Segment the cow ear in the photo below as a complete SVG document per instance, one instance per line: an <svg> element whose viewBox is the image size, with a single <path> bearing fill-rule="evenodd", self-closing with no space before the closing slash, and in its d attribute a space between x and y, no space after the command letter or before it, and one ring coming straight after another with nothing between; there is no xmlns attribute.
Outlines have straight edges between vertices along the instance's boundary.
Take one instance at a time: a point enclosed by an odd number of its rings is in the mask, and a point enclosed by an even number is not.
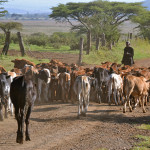
<svg viewBox="0 0 150 150"><path fill-rule="evenodd" d="M10 78L10 75L8 75L7 74L6 79Z"/></svg>

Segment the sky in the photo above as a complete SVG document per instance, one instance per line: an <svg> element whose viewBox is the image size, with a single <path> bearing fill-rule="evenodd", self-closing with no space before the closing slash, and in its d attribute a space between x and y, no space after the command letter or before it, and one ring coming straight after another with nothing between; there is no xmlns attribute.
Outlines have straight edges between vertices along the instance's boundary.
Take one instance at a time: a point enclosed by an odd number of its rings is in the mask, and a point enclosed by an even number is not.
<svg viewBox="0 0 150 150"><path fill-rule="evenodd" d="M61 3L64 4L68 3L69 2L89 2L94 0L7 0L10 2L8 2L4 4L3 4L5 8L6 9L7 9L9 13L50 13L50 8L56 6ZM127 2L140 2L143 0L108 0L110 1Z"/></svg>

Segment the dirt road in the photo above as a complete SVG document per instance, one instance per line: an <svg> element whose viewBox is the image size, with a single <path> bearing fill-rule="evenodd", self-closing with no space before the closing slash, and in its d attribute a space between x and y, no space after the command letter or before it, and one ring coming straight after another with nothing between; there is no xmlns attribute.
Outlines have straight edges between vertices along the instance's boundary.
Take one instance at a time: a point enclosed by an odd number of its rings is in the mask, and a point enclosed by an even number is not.
<svg viewBox="0 0 150 150"><path fill-rule="evenodd" d="M138 107L131 114L129 111L123 115L122 108L124 106L108 106L108 104L99 104L90 102L90 105L88 110L87 117L82 117L79 119L77 119L77 104L63 104L60 102L53 102L55 103L50 103L38 105L35 106L31 115L30 123L30 127L31 141L27 142L25 140L23 145L15 143L16 139L17 123L13 116L6 119L2 122L0 122L0 150L63 150L97 150L101 148L104 148L112 150L124 150L130 149L141 140L135 137L139 134L150 136L150 131L138 129L137 127L144 123L149 125L150 117L150 107L148 106L146 107L147 113L142 113L142 109ZM140 66L149 67L150 65L150 59L136 61L136 65ZM75 57L72 55L71 59L68 59L66 63L73 63L77 60L77 56ZM55 54L55 57L62 57L61 61L66 60L67 55L63 54L64 55Z"/></svg>
<svg viewBox="0 0 150 150"><path fill-rule="evenodd" d="M62 104L59 102L51 104L36 105L31 115L30 124L31 141L27 142L25 141L23 145L15 143L17 126L17 123L14 117L10 117L4 120L4 122L0 122L0 150L20 150L24 149L33 150L91 150L97 150L100 148L106 148L111 150L115 150L128 149L132 148L135 143L140 140L134 136L139 134L146 135L150 135L150 132L136 128L140 125L144 123L149 125L150 116L150 112L147 106L147 113L142 113L142 109L138 108L132 113L128 112L125 114L122 113L122 106L109 106L105 104L90 103L89 109L86 117L82 117L79 119L77 119L77 105L67 104Z"/></svg>

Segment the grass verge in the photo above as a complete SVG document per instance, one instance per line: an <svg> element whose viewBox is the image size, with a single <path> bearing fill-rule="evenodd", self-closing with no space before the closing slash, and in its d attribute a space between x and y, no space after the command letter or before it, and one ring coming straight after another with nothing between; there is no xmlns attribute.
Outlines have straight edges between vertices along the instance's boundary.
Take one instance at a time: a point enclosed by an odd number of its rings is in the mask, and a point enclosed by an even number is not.
<svg viewBox="0 0 150 150"><path fill-rule="evenodd" d="M150 136L137 135L136 138L141 139L139 140L143 140L142 141L136 144L136 146L131 150L149 150L150 148ZM139 129L150 130L150 125L142 124L142 125L137 128Z"/></svg>

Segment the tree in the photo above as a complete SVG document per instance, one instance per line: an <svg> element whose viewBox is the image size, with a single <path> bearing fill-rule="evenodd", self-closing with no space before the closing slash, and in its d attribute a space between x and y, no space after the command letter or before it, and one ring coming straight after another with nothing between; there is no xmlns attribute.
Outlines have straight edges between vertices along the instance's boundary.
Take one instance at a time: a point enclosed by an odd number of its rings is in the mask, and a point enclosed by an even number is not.
<svg viewBox="0 0 150 150"><path fill-rule="evenodd" d="M52 8L52 14L49 14L50 18L54 19L59 22L68 22L72 25L72 29L77 30L79 30L81 33L86 32L88 35L88 37L90 40L91 32L96 33L99 37L99 33L100 34L107 31L109 27L109 31L113 31L112 35L114 35L114 33L119 33L118 26L122 23L126 21L131 19L131 17L138 14L145 9L143 8L145 7L141 6L141 3L131 3L115 2L111 2L100 0L96 1L87 3L67 3L66 5L62 4ZM106 35L107 40L112 39L112 36L108 35ZM89 43L89 47L87 46L89 49L90 45L90 41ZM78 24L75 22L76 20ZM87 53L89 53L88 51L87 49ZM109 32L108 32L106 33L111 33Z"/></svg>
<svg viewBox="0 0 150 150"><path fill-rule="evenodd" d="M13 30L22 30L22 24L17 22L1 22L0 25L0 29L4 31L6 37L5 40L4 48L3 49L2 54L7 55L8 49L9 49L10 39L10 31Z"/></svg>
<svg viewBox="0 0 150 150"><path fill-rule="evenodd" d="M139 36L143 36L146 40L147 37L150 41L150 11L144 11L146 12L139 14L141 15L135 16L132 20L133 22L138 23L138 26L135 28L139 29L140 33L139 31Z"/></svg>
<svg viewBox="0 0 150 150"><path fill-rule="evenodd" d="M7 12L7 10L4 10L4 7L0 7L0 17L4 16ZM6 2L8 2L8 0L0 0L0 5L1 5Z"/></svg>

